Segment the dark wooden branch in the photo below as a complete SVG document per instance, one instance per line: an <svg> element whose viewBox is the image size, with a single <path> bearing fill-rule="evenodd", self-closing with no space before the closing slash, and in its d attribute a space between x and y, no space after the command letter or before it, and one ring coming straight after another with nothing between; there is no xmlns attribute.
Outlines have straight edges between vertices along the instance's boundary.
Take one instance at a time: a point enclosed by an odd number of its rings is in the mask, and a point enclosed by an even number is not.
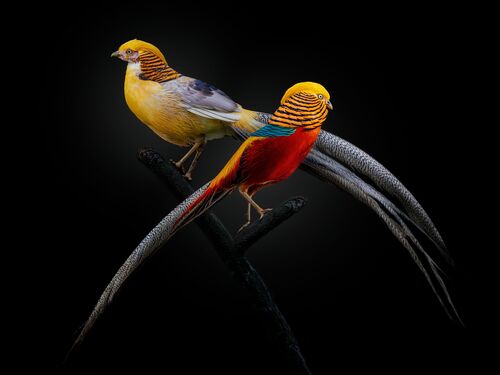
<svg viewBox="0 0 500 375"><path fill-rule="evenodd" d="M307 201L305 197L294 197L285 202L268 213L260 220L255 221L234 236L234 242L235 249L242 253L243 253L257 241L268 233L273 229L302 209L305 205Z"/></svg>
<svg viewBox="0 0 500 375"><path fill-rule="evenodd" d="M179 200L184 200L195 191L188 181L182 175L172 163L165 160L159 153L152 149L140 149L138 155L139 160L153 171L173 192ZM215 246L217 248L224 252L233 246L233 239L230 233L214 213L210 211L195 220L204 233Z"/></svg>
<svg viewBox="0 0 500 375"><path fill-rule="evenodd" d="M209 212L201 216L196 222L212 243L217 253L228 269L235 280L248 292L253 304L278 348L286 357L294 374L311 374L303 357L296 339L289 325L273 299L271 292L259 274L252 266L243 254L255 242L304 207L306 200L300 196L289 200L269 213L261 220L253 223L243 230L234 238L214 213ZM172 163L168 162L158 153L151 149L142 149L138 153L139 160L155 172L180 199L185 199L195 191L179 172Z"/></svg>

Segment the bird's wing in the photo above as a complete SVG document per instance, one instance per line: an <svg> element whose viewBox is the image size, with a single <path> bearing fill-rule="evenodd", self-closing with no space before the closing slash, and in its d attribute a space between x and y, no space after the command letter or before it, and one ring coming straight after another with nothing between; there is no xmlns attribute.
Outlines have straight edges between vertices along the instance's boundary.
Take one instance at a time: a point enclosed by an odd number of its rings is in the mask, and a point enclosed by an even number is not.
<svg viewBox="0 0 500 375"><path fill-rule="evenodd" d="M202 117L229 122L237 122L241 117L241 113L242 109L240 105L235 102L226 94L212 85L193 78L183 77L184 79L178 81L175 89L180 96L181 100L187 111Z"/></svg>
<svg viewBox="0 0 500 375"><path fill-rule="evenodd" d="M292 127L285 127L271 124L267 124L251 134L252 137L265 137L269 138L278 137L289 136L295 133L296 129Z"/></svg>

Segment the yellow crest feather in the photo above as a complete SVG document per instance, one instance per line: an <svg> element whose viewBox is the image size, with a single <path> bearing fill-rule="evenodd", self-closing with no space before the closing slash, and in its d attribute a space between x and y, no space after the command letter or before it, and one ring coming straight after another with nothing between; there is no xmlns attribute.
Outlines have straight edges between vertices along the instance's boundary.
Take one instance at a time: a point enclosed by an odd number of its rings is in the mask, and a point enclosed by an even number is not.
<svg viewBox="0 0 500 375"><path fill-rule="evenodd" d="M154 45L144 41L136 39L133 39L123 44L119 47L119 51L124 51L128 49L139 52L142 51L148 51L154 54L160 58L166 63L167 63L165 58L161 51L155 46Z"/></svg>
<svg viewBox="0 0 500 375"><path fill-rule="evenodd" d="M294 85L287 90L281 100L281 104L284 104L285 101L292 96L300 92L304 92L312 94L321 94L328 100L330 100L330 95L323 85L313 82L301 82Z"/></svg>

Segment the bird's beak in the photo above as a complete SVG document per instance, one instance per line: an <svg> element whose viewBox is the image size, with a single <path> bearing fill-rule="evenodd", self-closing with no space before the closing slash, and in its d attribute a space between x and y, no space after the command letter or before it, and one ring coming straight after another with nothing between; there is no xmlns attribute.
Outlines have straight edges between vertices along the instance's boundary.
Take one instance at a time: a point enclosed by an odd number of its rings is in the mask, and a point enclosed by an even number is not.
<svg viewBox="0 0 500 375"><path fill-rule="evenodd" d="M328 100L326 104L327 104L327 107L329 110L333 110L333 106L330 100Z"/></svg>
<svg viewBox="0 0 500 375"><path fill-rule="evenodd" d="M120 51L116 51L112 53L111 56L112 57L119 57L120 55Z"/></svg>

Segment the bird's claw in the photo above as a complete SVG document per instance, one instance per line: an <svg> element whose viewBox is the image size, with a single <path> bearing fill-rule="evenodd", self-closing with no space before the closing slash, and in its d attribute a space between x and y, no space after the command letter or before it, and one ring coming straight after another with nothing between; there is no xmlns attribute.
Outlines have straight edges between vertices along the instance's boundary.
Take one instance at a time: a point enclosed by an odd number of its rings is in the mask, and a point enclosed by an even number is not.
<svg viewBox="0 0 500 375"><path fill-rule="evenodd" d="M186 180L190 181L192 180L192 176L191 172L188 172L183 175L183 176Z"/></svg>
<svg viewBox="0 0 500 375"><path fill-rule="evenodd" d="M260 216L259 220L262 220L266 213L271 212L272 210L272 208L268 208L266 209L261 209L263 210L259 212Z"/></svg>
<svg viewBox="0 0 500 375"><path fill-rule="evenodd" d="M185 168L183 164L175 161L172 159L170 159L170 162L183 174L187 173L186 172Z"/></svg>

